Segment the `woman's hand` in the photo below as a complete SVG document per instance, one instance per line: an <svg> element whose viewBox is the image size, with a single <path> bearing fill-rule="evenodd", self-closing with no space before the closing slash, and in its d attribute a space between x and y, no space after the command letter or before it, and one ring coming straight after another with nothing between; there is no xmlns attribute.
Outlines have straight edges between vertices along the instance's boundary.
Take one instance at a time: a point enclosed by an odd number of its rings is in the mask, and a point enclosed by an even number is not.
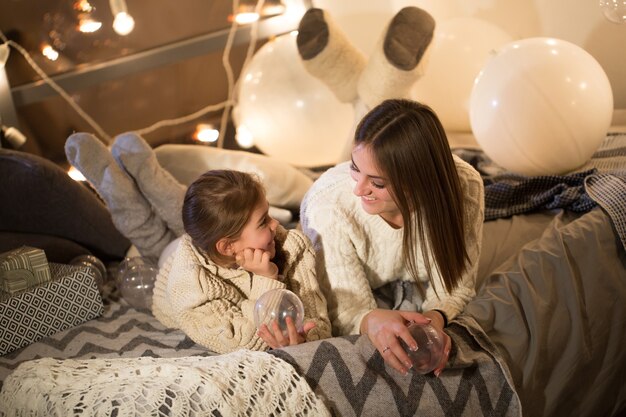
<svg viewBox="0 0 626 417"><path fill-rule="evenodd" d="M317 326L312 322L308 322L304 323L302 330L298 331L295 326L291 317L286 317L287 331L287 335L284 334L279 327L277 319L271 323L272 330L265 324L261 325L257 334L269 346L273 349L300 344L306 341L306 336L310 330Z"/></svg>
<svg viewBox="0 0 626 417"><path fill-rule="evenodd" d="M365 315L361 323L361 333L367 334L371 342L380 353L387 364L406 376L407 372L413 365L408 355L400 343L401 338L409 348L414 350L418 348L416 342L411 335L407 328L410 322L414 322L418 324L429 324L431 319L417 312L400 311L395 310L376 309ZM441 367L445 366L445 361Z"/></svg>
<svg viewBox="0 0 626 417"><path fill-rule="evenodd" d="M278 266L271 261L271 252L260 249L247 248L236 254L235 260L237 264L246 270L254 274L261 275L272 279L276 279L278 275Z"/></svg>

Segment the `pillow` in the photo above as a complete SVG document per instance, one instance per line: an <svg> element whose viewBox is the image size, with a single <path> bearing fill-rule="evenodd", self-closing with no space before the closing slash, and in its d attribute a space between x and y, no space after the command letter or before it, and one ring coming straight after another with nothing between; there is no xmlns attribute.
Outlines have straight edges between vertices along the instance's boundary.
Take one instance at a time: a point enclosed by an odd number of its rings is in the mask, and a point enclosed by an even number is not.
<svg viewBox="0 0 626 417"><path fill-rule="evenodd" d="M50 239L38 237L38 235L51 236L69 240L85 248L104 261L122 258L131 243L113 225L109 211L101 200L84 184L72 180L61 167L46 159L32 154L4 149L0 149L0 193L2 200L0 207L0 231L31 234L28 240L30 246L39 247L52 244ZM15 247L21 246L16 242Z"/></svg>
<svg viewBox="0 0 626 417"><path fill-rule="evenodd" d="M180 182L188 186L201 174L212 169L230 169L253 173L257 174L266 188L269 204L273 206L297 210L305 194L312 184L313 180L296 168L288 163L268 156L244 151L227 150L210 147L193 145L179 145L165 144L154 149L160 165L168 171Z"/></svg>

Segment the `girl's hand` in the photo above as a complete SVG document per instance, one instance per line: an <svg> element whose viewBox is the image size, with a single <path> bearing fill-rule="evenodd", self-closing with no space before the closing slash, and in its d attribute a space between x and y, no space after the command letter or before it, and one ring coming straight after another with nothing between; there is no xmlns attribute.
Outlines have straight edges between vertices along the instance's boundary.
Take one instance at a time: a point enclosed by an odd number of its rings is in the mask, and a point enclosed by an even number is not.
<svg viewBox="0 0 626 417"><path fill-rule="evenodd" d="M406 327L412 321L418 324L429 324L431 319L419 313L414 312L379 309L375 309L366 315L361 322L361 334L367 334L374 347L379 351L386 363L399 372L406 375L408 371L413 365L408 355L400 343L401 338L410 349L417 349L417 344Z"/></svg>
<svg viewBox="0 0 626 417"><path fill-rule="evenodd" d="M247 248L236 254L235 260L237 264L246 270L254 274L261 275L272 279L276 279L278 275L278 267L270 259L271 255L269 251L265 251L261 249Z"/></svg>
<svg viewBox="0 0 626 417"><path fill-rule="evenodd" d="M286 335L280 330L277 319L271 323L272 330L265 324L261 325L257 334L269 346L273 349L289 346L297 345L306 341L306 336L310 330L316 326L314 322L305 322L300 333L296 328L291 317L286 317L287 330Z"/></svg>

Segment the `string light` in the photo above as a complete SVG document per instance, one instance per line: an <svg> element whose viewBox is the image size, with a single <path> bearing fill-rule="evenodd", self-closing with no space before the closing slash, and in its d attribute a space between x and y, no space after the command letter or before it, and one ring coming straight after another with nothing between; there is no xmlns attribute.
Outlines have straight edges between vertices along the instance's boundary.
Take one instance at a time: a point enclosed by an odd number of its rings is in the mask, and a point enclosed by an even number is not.
<svg viewBox="0 0 626 417"><path fill-rule="evenodd" d="M207 106L191 114L178 118L161 120L145 128L134 130L138 135L145 135L163 127L179 125L196 119L208 113L223 110L220 129L210 135L218 135L218 147L223 148L224 133L229 116L230 110L236 103L234 96L239 79L235 82L232 69L228 61L238 23L233 20L224 50L222 59L228 80L228 98L223 102ZM0 40L5 41L0 46L0 66L4 65L8 56L9 46L17 50L25 59L42 80L52 88L95 130L96 134L108 144L112 142L111 138L75 101L70 95L66 92L39 67L25 49L15 42L8 40L0 30ZM258 20L252 23L250 31L250 40L245 60L242 66L242 72L254 54L258 37ZM252 136L243 125L241 131L237 131L238 141L243 148L252 147ZM115 16L124 12L132 21L134 27L134 21L126 11L126 5L124 0L110 0L111 9ZM42 52L51 60L58 59L59 53L53 47L47 44L42 47ZM263 6L265 0L259 0L256 6L257 13ZM233 10L237 10L238 0L233 0ZM79 174L72 174L73 178Z"/></svg>

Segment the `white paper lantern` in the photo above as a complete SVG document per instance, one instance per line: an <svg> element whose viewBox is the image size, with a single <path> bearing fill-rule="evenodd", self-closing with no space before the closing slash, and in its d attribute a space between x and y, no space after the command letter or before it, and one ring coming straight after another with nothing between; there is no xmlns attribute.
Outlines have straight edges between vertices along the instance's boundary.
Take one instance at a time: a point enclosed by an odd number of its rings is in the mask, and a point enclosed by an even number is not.
<svg viewBox="0 0 626 417"><path fill-rule="evenodd" d="M334 164L338 162L353 122L353 110L351 104L339 102L325 85L306 71L298 54L295 34L281 35L258 50L241 76L238 97L236 124L247 128L256 146L266 154L298 166L311 167Z"/></svg>
<svg viewBox="0 0 626 417"><path fill-rule="evenodd" d="M469 107L470 96L475 79L491 55L499 48L510 42L514 39L498 26L479 19L466 17L458 17L437 23L424 76L417 81L412 90L411 95L414 99L430 106L437 114L445 129L452 132L470 132Z"/></svg>
<svg viewBox="0 0 626 417"><path fill-rule="evenodd" d="M476 139L487 155L496 163L511 171L527 175L562 174L575 169L587 162L605 136L611 122L613 103L612 91L607 75L597 61L581 47L566 41L549 38L530 38L508 44L489 60L476 81L471 95L470 110L471 126Z"/></svg>

